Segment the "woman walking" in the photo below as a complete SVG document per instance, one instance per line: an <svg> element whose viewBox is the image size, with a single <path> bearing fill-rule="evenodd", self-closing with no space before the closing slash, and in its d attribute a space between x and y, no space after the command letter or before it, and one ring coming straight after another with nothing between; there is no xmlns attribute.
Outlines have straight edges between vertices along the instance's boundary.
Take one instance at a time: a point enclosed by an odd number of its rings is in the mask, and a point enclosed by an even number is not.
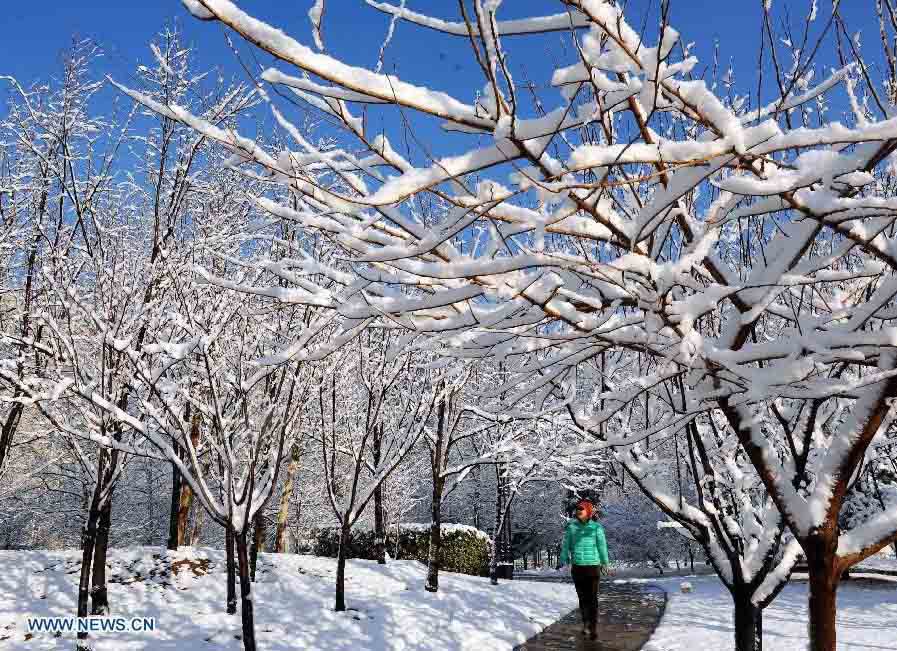
<svg viewBox="0 0 897 651"><path fill-rule="evenodd" d="M583 624L583 633L589 635L592 640L597 639L597 595L602 568L609 564L609 559L603 526L592 519L594 507L591 501L584 499L577 504L576 517L570 520L567 524L559 561L561 566L571 563L571 573L578 597Z"/></svg>

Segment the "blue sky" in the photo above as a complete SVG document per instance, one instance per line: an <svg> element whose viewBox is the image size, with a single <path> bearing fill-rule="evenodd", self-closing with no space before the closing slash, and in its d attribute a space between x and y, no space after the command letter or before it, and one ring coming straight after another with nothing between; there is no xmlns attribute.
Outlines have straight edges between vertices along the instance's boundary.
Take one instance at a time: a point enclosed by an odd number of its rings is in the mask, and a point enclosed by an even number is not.
<svg viewBox="0 0 897 651"><path fill-rule="evenodd" d="M25 81L42 77L56 70L60 50L64 49L74 35L93 38L104 46L108 53L110 68L128 70L138 61L147 59L146 43L158 29L168 22L177 20L194 42L208 52L210 64L223 58L227 53L218 27L194 21L183 9L179 0L148 0L125 2L118 0L80 0L76 2L15 2L5 11L7 28L0 46L0 72L13 75ZM753 50L759 23L759 2L741 1L729 2L725 12L708 10L692 0L673 0L673 15L678 28L690 39L697 39L698 31L712 38L718 38L733 55ZM325 17L325 37L327 45L357 64L373 63L388 23L386 16L364 5L361 0L329 0ZM439 61L441 71L458 72L454 60L445 64L445 56L452 55L451 39L403 24L398 31L391 59L403 59L401 68L432 71L432 65ZM240 4L252 13L278 25L304 42L311 43L306 12L312 1L244 0ZM501 12L508 17L557 12L561 3L531 0L507 0ZM448 18L457 16L457 6L454 0L408 0L408 6ZM642 9L652 3L645 0L634 0L629 3L633 17L641 15Z"/></svg>
<svg viewBox="0 0 897 651"><path fill-rule="evenodd" d="M95 39L106 51L102 72L128 83L135 65L150 62L148 41L165 25L177 22L189 42L198 47L197 62L201 69L220 67L227 75L245 76L225 42L221 26L194 20L183 8L179 0L90 0L45 2L17 0L6 11L4 37L0 42L0 74L12 75L27 83L58 74L60 53L74 37ZM672 22L686 41L696 41L695 53L703 60L698 72L711 63L714 45L718 42L723 67L733 61L740 91L757 89L757 55L761 16L761 0L698 1L672 0ZM410 25L400 24L387 55L385 69L413 82L425 82L470 102L483 82L464 39L449 37ZM328 0L324 21L324 37L329 50L350 63L372 67L389 23L387 17L357 0ZM531 39L524 48L510 41L512 71L519 82L527 76L544 83L554 61L570 63L572 53L563 51L559 34ZM251 13L276 25L308 45L312 43L306 13L313 0L242 0L239 4ZM871 53L878 50L874 5L871 0L842 2L851 30L860 30ZM505 0L501 16L508 18L561 11L561 3L547 0ZM456 0L407 0L407 7L457 20ZM647 9L655 17L659 0L629 0L627 15L636 26ZM799 0L773 0L778 18L784 19L786 10L794 13L795 26L809 4ZM821 5L816 26L821 28L830 10ZM423 127L423 134L437 133L434 125ZM656 31L656 19L649 20L649 34ZM248 46L240 45L250 63Z"/></svg>
<svg viewBox="0 0 897 651"><path fill-rule="evenodd" d="M179 0L80 0L76 2L30 2L18 0L5 10L4 38L0 46L0 72L26 80L43 76L56 69L59 51L76 35L95 39L107 48L111 67L130 67L139 60L147 58L146 43L158 29L168 22L178 20L196 44L208 51L210 61L226 54L220 28L193 20L182 7ZM718 38L725 56L754 58L760 23L760 0L697 1L693 0L671 0L673 23L687 40L695 40L707 45ZM388 18L365 5L362 0L328 0L325 18L325 37L329 46L353 62L360 64L375 62L378 47L387 28ZM453 48L444 44L452 39L403 24L398 31L392 59L403 58L403 68L432 71L433 61L444 61L439 55L451 55ZM311 43L306 14L312 0L242 0L239 4L251 13L279 26L306 43ZM853 29L864 31L867 41L876 37L872 0L841 3ZM562 4L548 0L505 0L501 14L508 18L559 11ZM456 0L407 0L407 7L447 18L457 18ZM636 25L645 8L651 7L655 15L659 0L629 0L627 14ZM801 0L775 0L774 9L789 9L797 19L806 3ZM456 62L451 62L440 71L452 71ZM821 6L819 24L826 15L826 8ZM534 59L544 53L533 53Z"/></svg>

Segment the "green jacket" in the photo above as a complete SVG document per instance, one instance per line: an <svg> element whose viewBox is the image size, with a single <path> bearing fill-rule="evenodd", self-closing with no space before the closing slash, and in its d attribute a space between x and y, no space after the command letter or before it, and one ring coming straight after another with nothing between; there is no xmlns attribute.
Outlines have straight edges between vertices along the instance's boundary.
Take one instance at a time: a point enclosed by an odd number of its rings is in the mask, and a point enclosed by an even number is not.
<svg viewBox="0 0 897 651"><path fill-rule="evenodd" d="M601 524L592 520L583 523L575 518L570 520L566 526L564 538L560 556L560 564L565 565L569 563L572 558L573 565L583 565L592 566L609 564L609 559L604 530Z"/></svg>

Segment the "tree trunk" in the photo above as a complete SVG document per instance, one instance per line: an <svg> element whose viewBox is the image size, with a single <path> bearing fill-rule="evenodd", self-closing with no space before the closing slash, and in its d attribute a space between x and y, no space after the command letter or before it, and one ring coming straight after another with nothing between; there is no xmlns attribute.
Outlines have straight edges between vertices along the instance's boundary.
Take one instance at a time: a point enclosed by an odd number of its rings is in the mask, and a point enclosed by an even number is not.
<svg viewBox="0 0 897 651"><path fill-rule="evenodd" d="M375 487L373 498L374 500L374 514L375 556L378 564L386 564L386 537L383 504L382 482ZM374 468L379 468L381 460L383 431L382 424L377 426L372 442L372 457Z"/></svg>
<svg viewBox="0 0 897 651"><path fill-rule="evenodd" d="M14 435L17 430L21 417L24 408L22 403L13 403L0 430L0 472L5 467L12 445Z"/></svg>
<svg viewBox="0 0 897 651"><path fill-rule="evenodd" d="M473 526L478 529L480 528L480 502L481 498L480 491L480 466L476 465L472 471L474 484L473 503L472 507L473 509Z"/></svg>
<svg viewBox="0 0 897 651"><path fill-rule="evenodd" d="M170 504L169 533L167 545L168 550L177 550L182 541L180 523L180 507L182 480L181 474L176 465L172 462L172 488Z"/></svg>
<svg viewBox="0 0 897 651"><path fill-rule="evenodd" d="M733 596L734 605L735 651L762 651L762 609L752 603L749 594Z"/></svg>
<svg viewBox="0 0 897 651"><path fill-rule="evenodd" d="M183 483L179 492L179 503L177 513L177 529L176 533L178 546L189 545L195 540L195 536L190 536L188 532L189 524L189 515L193 501L193 492L189 484ZM198 513L202 509L197 509L197 519Z"/></svg>
<svg viewBox="0 0 897 651"><path fill-rule="evenodd" d="M256 577L256 572L258 557L259 553L265 552L265 542L267 534L267 522L260 510L256 515L254 522L254 533L252 543L251 555L250 559L251 581L255 583Z"/></svg>
<svg viewBox="0 0 897 651"><path fill-rule="evenodd" d="M439 575L441 552L441 511L444 483L441 478L435 477L433 483L433 490L431 508L431 523L429 539L428 562L428 571L425 589L430 592L437 592Z"/></svg>
<svg viewBox="0 0 897 651"><path fill-rule="evenodd" d="M177 521L177 542L179 546L192 544L198 539L200 518L201 518L202 508L196 510L194 531L192 536L188 532L190 510L193 503L193 490L187 482L181 482ZM197 412L192 415L190 437L194 450L199 444L201 429L201 415ZM186 455L186 449L181 451Z"/></svg>
<svg viewBox="0 0 897 651"><path fill-rule="evenodd" d="M493 585L498 585L498 562L497 539L494 535L490 545L490 560L489 571L490 583Z"/></svg>
<svg viewBox="0 0 897 651"><path fill-rule="evenodd" d="M441 548L441 518L437 515L435 515L430 528L428 559L428 571L425 589L430 592L437 592L438 588Z"/></svg>
<svg viewBox="0 0 897 651"><path fill-rule="evenodd" d="M288 466L284 485L280 500L276 526L275 544L274 551L278 553L288 553L288 530L287 526L289 513L289 504L293 493L295 482L295 477L298 471L300 463L300 449L298 444L294 443L291 448L291 456Z"/></svg>
<svg viewBox="0 0 897 651"><path fill-rule="evenodd" d="M837 543L836 538L830 542L823 539L810 541L803 546L807 557L809 576L809 613L808 630L810 643L808 647L808 651L836 651L836 604L837 590L840 579L840 573L836 568L836 554Z"/></svg>
<svg viewBox="0 0 897 651"><path fill-rule="evenodd" d="M502 537L504 506L504 480L502 476L502 464L495 464L496 481L495 502L495 517L491 547L490 570L490 581L492 585L498 585L498 563L500 562L502 553Z"/></svg>
<svg viewBox="0 0 897 651"><path fill-rule="evenodd" d="M336 583L335 606L335 611L342 612L346 610L345 597L345 569L349 536L349 527L345 524L341 526L340 537L337 561ZM344 521L348 521L348 516L344 516Z"/></svg>
<svg viewBox="0 0 897 651"><path fill-rule="evenodd" d="M244 651L257 651L255 636L253 603L251 593L250 562L246 530L235 536L239 569L241 602L242 639Z"/></svg>
<svg viewBox="0 0 897 651"><path fill-rule="evenodd" d="M94 494L89 508L87 520L82 531L81 541L82 551L82 562L79 580L77 611L78 618L88 616L90 589L91 571L97 533L97 526L100 514L99 503L99 484L94 489ZM88 637L86 632L79 632L77 636L79 641L77 646L78 650L89 648L84 640Z"/></svg>
<svg viewBox="0 0 897 651"><path fill-rule="evenodd" d="M233 531L229 525L226 531L226 558L227 580L227 599L226 610L227 614L235 614L237 609L236 586L235 548L235 536Z"/></svg>
<svg viewBox="0 0 897 651"><path fill-rule="evenodd" d="M386 527L384 510L382 492L382 483L375 488L374 495L375 554L378 564L386 564Z"/></svg>
<svg viewBox="0 0 897 651"><path fill-rule="evenodd" d="M111 490L99 515L94 550L94 555L92 567L92 582L91 590L92 604L91 615L105 615L109 613L108 588L106 577L106 563L108 551L109 536L111 525L111 517L112 497Z"/></svg>
<svg viewBox="0 0 897 651"><path fill-rule="evenodd" d="M205 515L205 511L203 507L194 507L193 526L192 530L189 534L185 534L184 540L184 544L190 546L197 544L201 537Z"/></svg>

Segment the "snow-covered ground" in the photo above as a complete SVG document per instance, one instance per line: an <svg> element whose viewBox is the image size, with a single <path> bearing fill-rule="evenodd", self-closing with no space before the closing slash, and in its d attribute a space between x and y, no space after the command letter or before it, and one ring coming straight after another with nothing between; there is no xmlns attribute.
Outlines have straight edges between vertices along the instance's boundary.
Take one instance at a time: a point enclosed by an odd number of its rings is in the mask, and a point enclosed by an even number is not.
<svg viewBox="0 0 897 651"><path fill-rule="evenodd" d="M575 608L575 593L570 585L529 582L503 582L495 588L486 579L446 573L440 575L440 590L436 595L424 591L425 566L413 561L394 561L383 567L368 561L350 561L347 570L347 612L333 612L335 560L309 556L272 554L261 556L254 596L259 646L263 651L412 650L509 650ZM223 552L209 548L188 549L170 557L161 548L138 547L110 551L110 601L115 615L156 617L157 632L96 635L95 651L236 651L241 649L239 616L224 615L225 591ZM0 649L43 650L69 648L71 644L41 633L26 641L26 616L72 616L75 611L79 562L79 552L0 552Z"/></svg>
<svg viewBox="0 0 897 651"><path fill-rule="evenodd" d="M668 605L660 625L643 651L719 650L732 648L733 633L731 600L725 588L716 577L688 577L694 591L684 595L680 590L680 584L687 579L680 578L650 580L665 588L669 595ZM874 584L862 581L845 581L838 590L838 630L840 651L876 651L897 649L897 580L893 577L879 577L883 582ZM794 651L805 648L807 620L807 582L799 580L792 581L764 612L764 651Z"/></svg>

